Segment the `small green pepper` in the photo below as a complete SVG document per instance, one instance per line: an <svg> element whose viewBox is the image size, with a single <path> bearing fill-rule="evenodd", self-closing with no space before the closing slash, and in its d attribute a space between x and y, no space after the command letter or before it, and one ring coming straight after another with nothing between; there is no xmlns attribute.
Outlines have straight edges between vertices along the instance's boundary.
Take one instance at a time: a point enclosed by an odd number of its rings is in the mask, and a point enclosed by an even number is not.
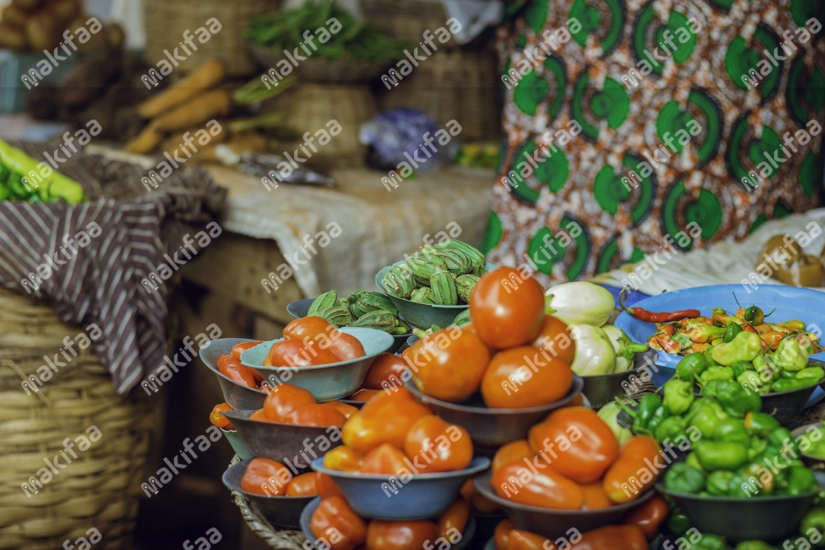
<svg viewBox="0 0 825 550"><path fill-rule="evenodd" d="M794 391L815 385L817 381L811 378L782 378L775 381L771 386L771 391L774 393L781 393Z"/></svg>
<svg viewBox="0 0 825 550"><path fill-rule="evenodd" d="M746 321L752 325L759 325L763 323L765 316L763 311L759 307L755 306L751 306L745 310L744 317L745 321Z"/></svg>
<svg viewBox="0 0 825 550"><path fill-rule="evenodd" d="M689 331L690 340L695 343L706 343L719 338L723 338L728 329L720 327L716 327L708 325L701 325L691 328Z"/></svg>
<svg viewBox="0 0 825 550"><path fill-rule="evenodd" d="M690 418L689 423L699 430L703 437L711 438L719 421L729 417L720 404L714 400L709 400Z"/></svg>
<svg viewBox="0 0 825 550"><path fill-rule="evenodd" d="M731 550L731 547L727 544L723 538L717 535L703 533L700 540L690 546L690 550Z"/></svg>
<svg viewBox="0 0 825 550"><path fill-rule="evenodd" d="M639 434L648 434L648 426L653 415L661 405L661 401L658 395L654 394L645 394L639 401L632 427L632 432Z"/></svg>
<svg viewBox="0 0 825 550"><path fill-rule="evenodd" d="M686 422L683 417L677 416L672 416L665 419L659 424L654 433L655 438L661 443L669 442L670 444L675 445L680 440L682 436L687 437L686 430Z"/></svg>
<svg viewBox="0 0 825 550"><path fill-rule="evenodd" d="M767 448L767 440L758 436L753 435L751 439L751 443L748 452L748 456L749 460L754 460L761 455L762 455Z"/></svg>
<svg viewBox="0 0 825 550"><path fill-rule="evenodd" d="M730 323L727 327L725 335L723 338L723 343L727 343L731 342L736 335L742 331L741 326L735 323Z"/></svg>
<svg viewBox="0 0 825 550"><path fill-rule="evenodd" d="M656 430L662 422L670 416L670 413L668 409L665 405L660 405L654 413L650 420L649 424L646 428L649 434L654 434Z"/></svg>
<svg viewBox="0 0 825 550"><path fill-rule="evenodd" d="M685 357L679 361L676 366L676 372L677 376L680 380L692 382L696 376L704 372L708 365L706 357L700 353L694 353Z"/></svg>
<svg viewBox="0 0 825 550"><path fill-rule="evenodd" d="M702 467L705 471L710 472L718 470L734 470L748 462L748 447L744 444L728 441L712 441L700 440L695 442L693 446Z"/></svg>
<svg viewBox="0 0 825 550"><path fill-rule="evenodd" d="M717 399L725 411L732 416L744 418L747 412L756 412L761 410L762 406L762 399L758 393L747 391L740 383L733 381L723 381L718 384Z"/></svg>
<svg viewBox="0 0 825 550"><path fill-rule="evenodd" d="M698 455L693 451L686 456L685 463L691 466L705 475L707 475L707 473L701 466L698 459Z"/></svg>
<svg viewBox="0 0 825 550"><path fill-rule="evenodd" d="M763 464L754 462L746 465L738 472L753 487L758 487L762 495L768 496L774 493L777 481L774 474L766 470Z"/></svg>
<svg viewBox="0 0 825 550"><path fill-rule="evenodd" d="M744 372L753 370L753 364L749 361L738 361L730 367L734 373L734 377L737 377L743 374Z"/></svg>
<svg viewBox="0 0 825 550"><path fill-rule="evenodd" d="M783 369L790 371L799 371L807 367L809 353L799 343L794 337L787 337L780 342L776 351L772 356L774 363Z"/></svg>
<svg viewBox="0 0 825 550"><path fill-rule="evenodd" d="M762 382L758 374L755 371L747 370L740 375L736 377L736 381L748 391L757 392L765 386Z"/></svg>
<svg viewBox="0 0 825 550"><path fill-rule="evenodd" d="M791 466L786 473L787 486L784 490L785 494L794 495L809 493L818 490L818 485L816 479L812 470L804 466Z"/></svg>
<svg viewBox="0 0 825 550"><path fill-rule="evenodd" d="M820 533L825 535L825 507L820 506L809 510L803 517L800 523L799 528L799 533L805 535L812 530L816 530Z"/></svg>
<svg viewBox="0 0 825 550"><path fill-rule="evenodd" d="M705 487L708 492L709 493L714 496L726 496L728 493L728 489L730 482L736 474L733 471L719 470L708 475Z"/></svg>
<svg viewBox="0 0 825 550"><path fill-rule="evenodd" d="M761 541L753 540L755 541L745 541L738 544L735 548L735 550L777 550L777 548L766 543Z"/></svg>
<svg viewBox="0 0 825 550"><path fill-rule="evenodd" d="M704 488L705 482L705 477L703 473L689 465L685 463L676 463L669 468L665 474L664 479L666 488L677 493L697 494Z"/></svg>
<svg viewBox="0 0 825 550"><path fill-rule="evenodd" d="M715 347L712 354L715 361L722 365L727 366L732 365L738 361L752 361L762 351L761 340L758 334L746 331L742 331L735 336L729 343L723 343Z"/></svg>
<svg viewBox="0 0 825 550"><path fill-rule="evenodd" d="M699 381L703 386L712 380L732 380L734 376L733 370L727 367L719 366L713 366L707 368L699 377Z"/></svg>
<svg viewBox="0 0 825 550"><path fill-rule="evenodd" d="M689 410L695 398L693 389L694 385L692 381L688 381L677 378L671 378L664 386L664 399L663 404L669 411L671 415L680 415Z"/></svg>
<svg viewBox="0 0 825 550"><path fill-rule="evenodd" d="M682 509L671 505L670 510L670 514L667 520L667 526L668 530L678 537L684 537L693 526Z"/></svg>
<svg viewBox="0 0 825 550"><path fill-rule="evenodd" d="M715 346L710 346L706 348L703 354L707 360L707 366L719 366L719 363L714 360L712 356L712 352ZM698 372L694 372L697 376L702 373Z"/></svg>
<svg viewBox="0 0 825 550"><path fill-rule="evenodd" d="M744 427L752 434L758 436L761 438L765 438L774 430L780 427L779 422L772 416L766 413L755 411L745 414Z"/></svg>
<svg viewBox="0 0 825 550"><path fill-rule="evenodd" d="M709 397L717 397L718 387L720 380L715 380L710 380L707 384L702 387L702 395Z"/></svg>
<svg viewBox="0 0 825 550"><path fill-rule="evenodd" d="M746 428L743 420L736 418L721 419L717 424L713 434L713 439L717 441L730 441L740 443L746 446L750 446L751 442L751 437Z"/></svg>
<svg viewBox="0 0 825 550"><path fill-rule="evenodd" d="M679 344L681 351L686 349L691 348L693 343L690 338L690 337L683 333L679 333L672 336L671 340Z"/></svg>
<svg viewBox="0 0 825 550"><path fill-rule="evenodd" d="M795 378L799 379L802 378L812 378L817 382L825 378L825 370L821 367L807 367L797 372L796 373Z"/></svg>

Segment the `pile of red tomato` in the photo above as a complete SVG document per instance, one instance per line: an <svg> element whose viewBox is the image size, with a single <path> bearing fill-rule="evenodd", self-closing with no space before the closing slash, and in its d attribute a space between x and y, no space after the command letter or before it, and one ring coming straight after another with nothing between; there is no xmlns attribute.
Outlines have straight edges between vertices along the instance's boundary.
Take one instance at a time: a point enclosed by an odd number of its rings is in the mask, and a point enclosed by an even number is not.
<svg viewBox="0 0 825 550"><path fill-rule="evenodd" d="M358 358L365 356L365 351L359 340L351 335L339 331L339 329L322 318L313 316L297 319L289 323L284 330L284 340L273 344L263 362L263 366L282 367L303 367L330 364Z"/></svg>

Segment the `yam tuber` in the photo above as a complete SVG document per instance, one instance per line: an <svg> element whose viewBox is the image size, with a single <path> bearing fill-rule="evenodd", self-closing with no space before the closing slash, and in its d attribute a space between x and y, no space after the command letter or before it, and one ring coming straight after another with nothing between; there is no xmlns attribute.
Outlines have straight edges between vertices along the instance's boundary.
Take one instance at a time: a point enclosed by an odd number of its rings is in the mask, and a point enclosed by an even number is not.
<svg viewBox="0 0 825 550"><path fill-rule="evenodd" d="M183 105L155 119L154 123L157 129L162 132L173 132L201 125L214 118L226 116L229 112L232 105L230 92L223 89L216 89L194 98Z"/></svg>
<svg viewBox="0 0 825 550"><path fill-rule="evenodd" d="M146 119L152 119L172 108L176 107L200 94L205 90L210 88L221 82L225 75L225 67L222 61L215 59L208 61L169 88L138 105L138 114Z"/></svg>
<svg viewBox="0 0 825 550"><path fill-rule="evenodd" d="M164 134L158 131L153 124L150 124L145 128L135 137L124 146L124 150L130 153L139 154L147 154L154 150L163 140Z"/></svg>

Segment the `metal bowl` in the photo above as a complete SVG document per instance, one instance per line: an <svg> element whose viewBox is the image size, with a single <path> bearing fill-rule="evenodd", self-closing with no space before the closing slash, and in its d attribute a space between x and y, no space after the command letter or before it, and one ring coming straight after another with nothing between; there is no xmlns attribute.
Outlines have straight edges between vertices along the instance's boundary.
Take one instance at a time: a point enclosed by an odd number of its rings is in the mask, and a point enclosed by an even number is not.
<svg viewBox="0 0 825 550"><path fill-rule="evenodd" d="M303 318L308 316L309 308L315 299L314 298L295 300L286 306L287 312L295 318ZM395 353L403 346L410 334L408 333L401 335L392 335L394 340L393 345L387 350L391 353Z"/></svg>
<svg viewBox="0 0 825 550"><path fill-rule="evenodd" d="M377 285L393 302L406 322L418 328L427 329L433 325L437 325L443 328L451 324L457 315L468 308L467 304L447 306L423 304L396 297L388 293L383 285L384 276L391 268L404 263L402 260L380 270L376 275L375 281ZM486 268L489 272L497 267L492 264L486 263Z"/></svg>
<svg viewBox="0 0 825 550"><path fill-rule="evenodd" d="M311 496L303 497L269 496L246 492L241 489L241 479L251 459L234 465L225 471L222 478L224 485L232 491L239 492L255 505L263 516L274 526L290 529L300 529L300 520L302 512L311 501L316 498Z"/></svg>
<svg viewBox="0 0 825 550"><path fill-rule="evenodd" d="M801 452L801 456L804 463L818 474L822 473L825 469L825 458L820 458ZM825 425L821 421L800 426L791 432L792 435L797 441L809 431L815 428L825 427ZM817 477L822 477L818 475Z"/></svg>
<svg viewBox="0 0 825 550"><path fill-rule="evenodd" d="M492 448L497 447L518 439L526 438L530 427L539 422L553 410L566 406L581 393L584 383L582 377L574 376L570 391L565 397L549 405L520 409L492 409L485 406L480 394L476 394L460 404L443 401L424 395L411 381L407 381L406 386L418 400L427 405L439 416L450 423L459 425L467 429L475 446Z"/></svg>
<svg viewBox="0 0 825 550"><path fill-rule="evenodd" d="M656 350L650 349L642 353L635 354L632 368L627 371L600 375L582 376L584 383L582 392L588 399L594 409L598 409L613 401L616 396L629 396L648 382L652 383L654 373L656 368L655 363L659 354Z"/></svg>
<svg viewBox="0 0 825 550"><path fill-rule="evenodd" d="M427 473L411 475L406 483L401 479L408 474L396 476L373 474L364 474L331 470L323 466L323 456L311 462L312 469L328 475L333 478L351 506L358 514L366 518L386 520L410 520L434 518L445 512L455 499L463 483L472 476L488 468L491 462L488 458L474 457L467 468L456 471L427 474Z"/></svg>
<svg viewBox="0 0 825 550"><path fill-rule="evenodd" d="M226 403L236 410L256 410L262 408L267 395L265 392L242 385L228 378L219 372L217 363L220 356L230 354L233 347L238 344L257 340L238 338L222 338L214 340L199 349L199 355L204 364L216 375Z"/></svg>
<svg viewBox="0 0 825 550"><path fill-rule="evenodd" d="M225 437L237 455L241 460L245 460L253 458L253 456L242 439L238 434L236 430L229 430L221 429Z"/></svg>
<svg viewBox="0 0 825 550"><path fill-rule="evenodd" d="M271 459L280 462L292 470L293 474L307 470L311 460L324 454L327 450L342 445L340 429L336 427L301 426L290 424L250 420L249 416L256 411L248 410L235 410L222 413L229 419L252 456Z"/></svg>
<svg viewBox="0 0 825 550"><path fill-rule="evenodd" d="M488 471L476 477L475 482L476 489L484 496L502 507L507 515L513 523L516 529L525 530L552 539L564 536L572 525L582 532L590 531L608 525L615 525L619 523L623 516L653 497L656 492L652 489L646 492L637 499L631 502L597 510L561 510L545 508L517 503L499 497L492 488L491 481L492 472Z"/></svg>
<svg viewBox="0 0 825 550"><path fill-rule="evenodd" d="M310 391L319 402L336 399L350 395L360 387L376 356L387 351L393 344L393 337L387 333L376 329L355 327L343 327L340 332L352 335L360 341L364 348L366 355L360 358L330 364L297 368L285 367L263 367L263 362L272 345L283 340L281 339L264 342L241 353L241 363L254 369L274 386L285 382Z"/></svg>
<svg viewBox="0 0 825 550"><path fill-rule="evenodd" d="M310 501L301 514L300 521L300 527L306 539L312 543L312 548L321 549L329 548L329 545L316 545L315 543L320 541L312 532L310 527L312 515L321 503L321 498L317 497ZM467 524L460 540L453 544L448 544L451 550L462 550L466 548L470 548L469 544L473 540L476 533L476 521L473 515L469 516ZM444 545L433 540L432 548L440 548Z"/></svg>
<svg viewBox="0 0 825 550"><path fill-rule="evenodd" d="M744 499L725 497L701 497L697 495L678 493L668 490L663 483L658 483L656 489L664 495L670 496L689 518L693 526L701 532L712 533L725 537L729 542L736 543L751 540L761 540L769 543L777 542L794 533L802 518L811 506L817 492L794 496L760 496Z"/></svg>

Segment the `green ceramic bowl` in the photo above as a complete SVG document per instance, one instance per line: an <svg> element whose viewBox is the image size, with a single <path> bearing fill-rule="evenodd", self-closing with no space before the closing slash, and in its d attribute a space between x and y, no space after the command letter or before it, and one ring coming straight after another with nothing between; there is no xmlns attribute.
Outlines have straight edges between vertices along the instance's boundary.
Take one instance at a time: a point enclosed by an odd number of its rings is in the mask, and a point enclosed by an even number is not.
<svg viewBox="0 0 825 550"><path fill-rule="evenodd" d="M406 322L421 329L428 329L433 325L437 325L443 328L451 324L457 315L468 308L467 304L451 306L444 306L419 303L393 296L387 292L383 285L384 276L391 268L404 263L402 260L380 270L376 276L376 283L379 289L389 296ZM489 272L497 267L487 262L485 266Z"/></svg>

